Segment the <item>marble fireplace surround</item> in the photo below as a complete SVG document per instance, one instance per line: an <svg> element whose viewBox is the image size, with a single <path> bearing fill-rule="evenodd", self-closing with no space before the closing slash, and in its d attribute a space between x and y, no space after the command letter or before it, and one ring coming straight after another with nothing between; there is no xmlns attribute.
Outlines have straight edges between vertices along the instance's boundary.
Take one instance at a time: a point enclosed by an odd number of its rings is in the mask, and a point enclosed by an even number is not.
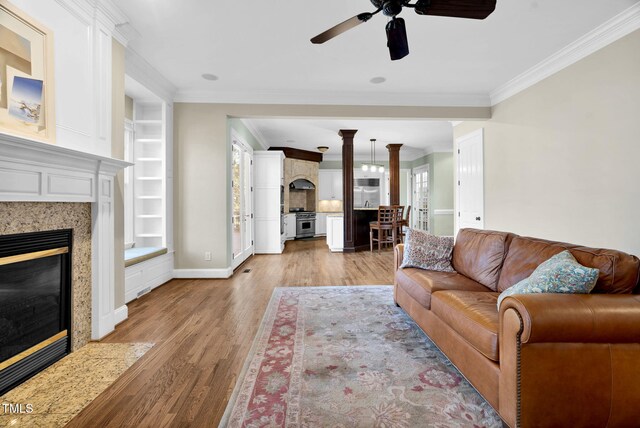
<svg viewBox="0 0 640 428"><path fill-rule="evenodd" d="M78 284L78 289L72 292L72 348L77 349L90 340L98 340L115 329L114 284L114 182L117 171L131 165L126 162L36 141L3 135L0 138L0 234L6 234L48 229L78 227L78 232L74 234L74 252L77 244L80 250L78 259L74 253L73 261L81 264L73 266L74 284Z"/></svg>

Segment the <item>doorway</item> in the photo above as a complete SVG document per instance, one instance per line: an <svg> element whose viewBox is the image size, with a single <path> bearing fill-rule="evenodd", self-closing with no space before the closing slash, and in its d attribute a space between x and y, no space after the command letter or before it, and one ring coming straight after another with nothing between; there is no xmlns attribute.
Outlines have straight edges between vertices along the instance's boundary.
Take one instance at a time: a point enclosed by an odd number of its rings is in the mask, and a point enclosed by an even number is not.
<svg viewBox="0 0 640 428"><path fill-rule="evenodd" d="M253 206L253 150L238 136L232 133L232 231L231 235L232 239L232 269L238 266L254 253L254 228L253 223L254 219Z"/></svg>
<svg viewBox="0 0 640 428"><path fill-rule="evenodd" d="M413 228L419 229L428 232L429 228L429 165L424 165L413 170L413 206Z"/></svg>
<svg viewBox="0 0 640 428"><path fill-rule="evenodd" d="M466 228L484 229L484 183L483 160L483 128L456 139L457 159L457 204L458 212L456 218L456 236L459 229Z"/></svg>

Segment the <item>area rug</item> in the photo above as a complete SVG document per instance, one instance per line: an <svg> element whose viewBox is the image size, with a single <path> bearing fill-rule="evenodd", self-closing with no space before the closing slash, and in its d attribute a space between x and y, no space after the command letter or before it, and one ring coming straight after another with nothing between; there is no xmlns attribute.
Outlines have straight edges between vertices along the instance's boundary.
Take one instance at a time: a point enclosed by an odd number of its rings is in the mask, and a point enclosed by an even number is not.
<svg viewBox="0 0 640 428"><path fill-rule="evenodd" d="M0 427L39 427L48 428L63 427L119 377L150 349L155 345L151 343L91 343L70 354L30 379L0 397Z"/></svg>
<svg viewBox="0 0 640 428"><path fill-rule="evenodd" d="M393 289L389 286L360 286L356 287L300 287L275 289L259 330L220 426L225 427L380 427L389 428L422 427L501 427L501 421L493 409L462 376L411 319L393 303Z"/></svg>

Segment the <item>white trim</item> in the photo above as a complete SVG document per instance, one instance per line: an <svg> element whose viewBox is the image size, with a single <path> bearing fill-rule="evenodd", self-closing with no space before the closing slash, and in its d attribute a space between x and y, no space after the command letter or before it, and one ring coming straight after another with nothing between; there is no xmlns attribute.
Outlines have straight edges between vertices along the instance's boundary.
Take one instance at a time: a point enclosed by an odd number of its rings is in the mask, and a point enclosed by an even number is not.
<svg viewBox="0 0 640 428"><path fill-rule="evenodd" d="M139 54L129 46L125 52L125 74L129 76L140 83L157 96L169 104L173 101L174 95L177 89L171 82L162 75Z"/></svg>
<svg viewBox="0 0 640 428"><path fill-rule="evenodd" d="M637 3L549 57L523 73L497 88L490 93L491 105L493 106L524 90L548 77L569 66L630 33L640 28L640 3Z"/></svg>
<svg viewBox="0 0 640 428"><path fill-rule="evenodd" d="M116 327L119 323L120 323L128 319L128 309L127 305L124 305L114 310L114 319Z"/></svg>
<svg viewBox="0 0 640 428"><path fill-rule="evenodd" d="M433 211L433 215L435 216L440 215L453 215L454 213L454 209L434 209Z"/></svg>
<svg viewBox="0 0 640 428"><path fill-rule="evenodd" d="M261 146L263 150L268 150L269 146L270 147L266 140L266 139L259 129L249 120L247 119L240 118L240 120L248 129Z"/></svg>
<svg viewBox="0 0 640 428"><path fill-rule="evenodd" d="M223 269L173 269L173 277L180 279L205 279L209 278L216 279L225 279L231 277L233 273L232 267L228 267Z"/></svg>
<svg viewBox="0 0 640 428"><path fill-rule="evenodd" d="M319 105L360 105L405 106L468 107L490 107L490 100L488 94L482 94L472 93L468 94L446 93L384 93L350 92L346 91L338 92L292 91L219 91L179 90L175 95L175 102L202 103L258 104L309 104L310 100Z"/></svg>

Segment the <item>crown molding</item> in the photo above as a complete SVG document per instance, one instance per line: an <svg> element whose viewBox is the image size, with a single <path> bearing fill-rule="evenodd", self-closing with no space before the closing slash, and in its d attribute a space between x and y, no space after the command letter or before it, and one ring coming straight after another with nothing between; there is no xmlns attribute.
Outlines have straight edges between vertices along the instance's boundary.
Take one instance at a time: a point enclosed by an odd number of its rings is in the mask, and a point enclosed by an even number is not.
<svg viewBox="0 0 640 428"><path fill-rule="evenodd" d="M377 93L338 91L334 92L298 91L213 91L191 90L178 90L173 101L188 103L246 104L305 104L328 105L366 105L389 106L444 107L490 107L490 97L486 94L471 93L467 94L449 93Z"/></svg>
<svg viewBox="0 0 640 428"><path fill-rule="evenodd" d="M268 151L269 145L266 140L266 139L262 133L251 121L246 119L240 118L240 121L245 125L255 138L263 149Z"/></svg>
<svg viewBox="0 0 640 428"><path fill-rule="evenodd" d="M523 73L499 87L490 93L491 105L493 106L526 89L619 39L636 30L640 29L640 2L639 2L557 52Z"/></svg>
<svg viewBox="0 0 640 428"><path fill-rule="evenodd" d="M152 92L169 104L173 101L177 89L172 83L161 74L139 54L129 46L125 52L125 73L129 76L143 85Z"/></svg>

